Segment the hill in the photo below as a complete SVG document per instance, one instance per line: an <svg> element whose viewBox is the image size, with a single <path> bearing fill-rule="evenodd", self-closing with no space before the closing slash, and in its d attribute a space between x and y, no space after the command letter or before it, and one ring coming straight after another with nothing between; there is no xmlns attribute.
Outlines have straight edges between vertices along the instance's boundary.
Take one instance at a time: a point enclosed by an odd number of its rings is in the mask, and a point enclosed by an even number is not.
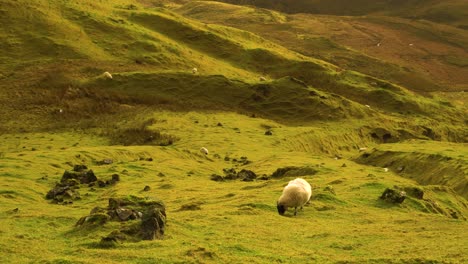
<svg viewBox="0 0 468 264"><path fill-rule="evenodd" d="M468 215L466 164L467 120L464 92L464 31L450 26L373 13L367 17L350 17L302 14L287 14L272 10L201 1L165 0L158 1L136 0L65 1L61 0L4 0L0 4L0 29L0 219L0 263L265 263L278 262L311 263L465 263L468 242L465 233ZM297 176L306 179L313 187L313 197L295 217L290 209L284 217L277 214L276 202L286 184ZM409 58L419 66L409 69L395 51L408 45L389 41L413 35L423 44ZM364 43L379 40L379 30L393 36L381 44L390 47L388 52L357 49ZM422 65L433 71L423 76L417 68ZM441 47L444 53L437 57L434 52ZM207 147L209 154L200 153L200 147ZM382 195L391 191L398 199ZM157 232L148 234L147 227L154 227ZM453 65L449 67L446 61L449 54Z"/></svg>
<svg viewBox="0 0 468 264"><path fill-rule="evenodd" d="M223 0L222 2L236 4L251 5L280 11L288 13L302 13L321 14L345 16L359 16L373 14L378 14L415 19L423 19L435 22L450 24L463 29L466 29L468 25L467 15L468 5L466 1L458 0L441 1L435 0L414 0L410 1L390 0L379 0L375 1L363 0L354 0L350 1L340 0L307 0L305 1L293 0L273 1L259 0Z"/></svg>
<svg viewBox="0 0 468 264"><path fill-rule="evenodd" d="M465 91L468 73L466 66L468 38L466 31L449 26L421 20L408 19L377 14L356 17L301 14L293 14L287 15L265 9L224 4L216 2L198 1L185 4L177 9L181 14L188 16L210 23L222 24L239 28L253 32L293 50L305 55L320 58L346 69L354 70L397 83L411 90L424 94L437 91Z"/></svg>

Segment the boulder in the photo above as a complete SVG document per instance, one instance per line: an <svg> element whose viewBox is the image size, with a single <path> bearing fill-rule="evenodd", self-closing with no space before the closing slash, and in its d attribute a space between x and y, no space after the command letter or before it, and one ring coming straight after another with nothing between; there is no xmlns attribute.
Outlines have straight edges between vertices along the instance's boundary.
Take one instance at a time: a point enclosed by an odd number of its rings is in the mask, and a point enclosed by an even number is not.
<svg viewBox="0 0 468 264"><path fill-rule="evenodd" d="M404 191L396 190L389 188L387 188L382 194L379 198L385 201L396 204L400 204L405 200L406 196L406 192Z"/></svg>
<svg viewBox="0 0 468 264"><path fill-rule="evenodd" d="M146 211L143 215L141 223L141 238L144 240L149 240L162 239L164 235L166 219L165 211L157 207L153 207Z"/></svg>

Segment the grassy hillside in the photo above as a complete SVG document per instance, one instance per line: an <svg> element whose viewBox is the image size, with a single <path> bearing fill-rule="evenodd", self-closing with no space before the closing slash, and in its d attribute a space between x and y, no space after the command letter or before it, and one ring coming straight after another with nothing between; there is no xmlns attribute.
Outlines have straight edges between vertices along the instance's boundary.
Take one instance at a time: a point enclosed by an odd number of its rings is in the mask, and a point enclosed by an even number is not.
<svg viewBox="0 0 468 264"><path fill-rule="evenodd" d="M264 9L224 4L216 2L198 1L185 4L177 9L182 14L210 23L220 23L251 31L291 49L308 56L318 57L346 69L351 69L394 82L421 93L437 91L466 91L467 75L466 61L468 57L466 49L468 38L466 31L449 26L424 21L377 15L358 17L324 16L301 14L287 15Z"/></svg>
<svg viewBox="0 0 468 264"><path fill-rule="evenodd" d="M393 170L386 172L380 167L368 167L346 160L292 150L284 140L293 138L295 134L310 131L321 133L316 127L289 127L267 120L226 113L211 114L160 112L135 118L154 118L156 122L151 127L179 137L180 141L169 147L139 146L108 146L107 139L78 133L50 133L2 134L2 159L1 203L2 235L0 240L3 263L52 262L87 263L98 261L104 263L127 262L131 263L244 262L264 263L273 261L325 263L370 261L375 263L444 262L462 263L466 261L466 227L467 202L448 189L436 186L423 186L424 201L410 196L402 205L392 206L378 199L385 188L397 185L404 189L418 186L415 181L399 177ZM118 223L110 223L91 229L75 227L75 223L96 206L106 206L108 198L130 195L145 196L161 199L167 204L167 221L165 240L118 244L116 248L102 249L98 247L100 239L117 227ZM223 168L250 169L261 175L270 175L278 168L287 166L310 166L316 169L316 174L302 176L312 183L314 191L312 202L294 217L290 211L285 218L277 214L275 204L285 183L296 176L249 182L235 181L217 182L210 180L210 175L222 173ZM82 187L79 191L83 198L70 205L52 204L43 198L46 193L61 176L64 170L70 170L70 164L87 164L101 178L108 178L116 172L122 180L114 186L99 188ZM205 157L198 152L199 146L209 146L210 155ZM253 163L242 165L232 160L244 156ZM96 165L102 159L113 159L111 165ZM273 136L264 136L265 126L272 127ZM149 192L142 191L146 184L152 188ZM354 148L352 156L360 155ZM441 236L452 238L441 241ZM412 150L402 145L402 149Z"/></svg>
<svg viewBox="0 0 468 264"><path fill-rule="evenodd" d="M288 13L305 13L334 15L357 16L373 14L384 14L399 17L405 17L415 19L424 19L436 22L450 24L465 29L468 25L467 15L468 5L466 1L460 0L441 1L433 0L414 0L410 1L392 0L379 0L375 1L363 0L355 0L351 1L339 0L308 0L304 1L292 0L278 1L256 0L223 0L219 2L235 4L251 5L280 11Z"/></svg>
<svg viewBox="0 0 468 264"><path fill-rule="evenodd" d="M0 3L0 31L0 220L0 263L272 263L465 263L468 242L466 234L468 213L466 143L468 139L465 97L454 93L447 95L439 88L449 83L454 91L463 91L465 34L451 27L384 16L380 19L374 16L356 18L300 15L288 15L272 10L236 6L218 2L118 0L46 1L7 0ZM443 47L440 60L429 58L428 65L448 59L456 66L450 68L438 63L443 85L396 60L395 49L404 46L393 45L390 52L378 57L353 47L363 46L358 40L367 31L364 43L382 28L388 33L409 34L427 42L410 58L420 65L433 50ZM163 240L142 240L138 231L149 211L125 208L106 212L104 208L115 199L144 202L163 201L167 217ZM276 202L288 181L301 176L311 183L313 190L312 201L294 216L291 208L283 217L277 213ZM90 183L61 178L74 170L75 165L86 165L100 181ZM396 204L379 198L387 188L406 193L404 201ZM238 176L243 169L257 174L254 180ZM60 190L65 192L57 199L47 199ZM209 149L208 156L200 152L201 146ZM452 68L451 76L442 74ZM336 32L325 35L332 27Z"/></svg>

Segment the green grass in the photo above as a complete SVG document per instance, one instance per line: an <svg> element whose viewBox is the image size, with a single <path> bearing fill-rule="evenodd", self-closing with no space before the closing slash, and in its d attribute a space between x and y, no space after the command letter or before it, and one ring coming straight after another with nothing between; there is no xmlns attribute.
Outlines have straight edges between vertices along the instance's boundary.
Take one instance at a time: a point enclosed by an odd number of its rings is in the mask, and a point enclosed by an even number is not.
<svg viewBox="0 0 468 264"><path fill-rule="evenodd" d="M369 261L384 263L398 259L409 261L420 258L430 261L463 261L465 221L427 211L421 202L409 200L398 206L387 206L377 201L385 187L418 185L412 180L404 179L391 172L385 172L344 160L337 160L325 156L295 151L286 142L302 130L307 131L313 127L294 127L276 124L272 121L227 113L219 114L153 112L157 122L149 127L180 137L173 146L163 147L141 146L106 146L107 139L81 135L58 133L50 136L58 146L79 136L83 139L82 144L59 151L49 150L31 152L14 143L1 146L6 155L1 160L15 159L15 164L23 165L21 169L14 167L7 169L16 172L20 171L25 176L21 181L11 182L2 176L0 191L2 227L2 263L39 261L56 262L64 261L89 263L98 260L105 263L127 262L136 263L156 261L171 263L178 262L237 262L250 261L257 263L276 261L312 262ZM165 240L121 244L111 249L102 249L92 246L115 227L112 223L92 230L78 230L73 225L95 206L105 206L108 198L128 195L147 196L164 200L167 207L168 223ZM285 218L276 213L275 202L290 177L250 183L235 181L218 183L210 180L210 175L233 166L231 162L213 155L235 157L246 156L254 162L242 167L261 173L271 174L278 168L288 166L315 166L319 173L305 177L313 186L314 193L311 203L293 218L290 211ZM116 172L121 175L121 182L114 186L92 191L87 188L80 188L83 199L67 206L51 204L43 198L45 194L61 176L67 165L57 169L42 160L53 160L56 164L84 163L90 166L100 178L105 178ZM427 196L444 208L456 208L466 216L466 209L455 193L424 188ZM43 144L51 144L49 137L43 138L43 134L26 134L30 141L37 142L37 149L44 149ZM189 211L178 209L189 203L200 203L201 210ZM92 161L113 158L114 164L97 166ZM274 128L274 136L263 136L265 123ZM210 154L207 158L197 152L201 145L210 148ZM332 194L323 188L331 184L336 194ZM144 185L149 185L153 190L142 193ZM441 243L439 238L448 236L454 238ZM415 146L402 144L401 149L411 149ZM42 174L48 174L47 180L39 180ZM153 161L139 160L143 157L152 157ZM370 183L368 174L372 174L376 177ZM34 189L22 187L33 183ZM12 136L4 133L2 140ZM156 176L161 171L165 177ZM19 208L19 212L13 212L13 208Z"/></svg>
<svg viewBox="0 0 468 264"><path fill-rule="evenodd" d="M9 0L0 2L0 23L10 26L0 28L0 185L0 263L269 263L465 263L468 242L466 235L468 212L466 198L466 123L464 97L439 93L433 96L422 96L416 92L434 87L416 89L398 81L394 74L402 74L417 86L426 83L439 87L413 69L406 69L404 65L350 47L332 35L360 36L364 23L390 28L405 28L407 20L387 17L378 23L369 18L288 15L275 11L210 2L109 0L95 1L40 1ZM134 196L154 198L166 203L167 223L164 240L102 244L100 239L127 223L111 222L95 227L75 227L77 221L96 207L106 207L109 198ZM71 170L75 164L86 164L100 179L107 180L117 173L122 181L104 188L82 185L78 190L82 198L66 205L53 204L44 197L60 180L65 170ZM419 21L411 30L419 38L437 42L451 51L438 57L455 67L454 75L463 75L463 58L447 46L464 36L459 30ZM285 185L298 175L309 181L313 189L312 200L295 217L290 209L284 217L277 214L276 203ZM224 175L223 169L252 170L259 176L271 176L278 168L295 167L289 174L246 182L235 180L221 182L211 181L211 174ZM410 191L416 187L424 191L424 200L410 196L400 205L388 204L378 198L387 187ZM363 161L359 149L365 147L371 155ZM111 71L113 79L104 79L101 73ZM199 152L203 146L209 149L209 156ZM402 164L406 167L402 174L397 171ZM112 164L99 164L104 160L112 160ZM431 33L444 28L434 38Z"/></svg>

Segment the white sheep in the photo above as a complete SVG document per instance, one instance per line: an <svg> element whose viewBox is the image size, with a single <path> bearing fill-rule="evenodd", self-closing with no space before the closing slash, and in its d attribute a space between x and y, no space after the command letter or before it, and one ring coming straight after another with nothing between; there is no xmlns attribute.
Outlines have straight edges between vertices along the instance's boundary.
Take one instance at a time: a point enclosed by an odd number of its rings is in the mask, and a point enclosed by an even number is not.
<svg viewBox="0 0 468 264"><path fill-rule="evenodd" d="M277 202L277 209L279 214L284 216L285 211L290 207L295 207L294 215L298 214L297 213L297 209L299 206L302 210L303 205L307 203L310 199L312 194L312 190L310 184L305 180L301 178L297 178L289 182L287 186L283 190L283 192Z"/></svg>
<svg viewBox="0 0 468 264"><path fill-rule="evenodd" d="M112 75L108 72L107 71L103 73L102 76L107 79L113 79Z"/></svg>
<svg viewBox="0 0 468 264"><path fill-rule="evenodd" d="M262 76L260 76L259 79L259 81L266 81L266 78Z"/></svg>
<svg viewBox="0 0 468 264"><path fill-rule="evenodd" d="M359 152L362 152L367 150L367 147L360 147L359 150Z"/></svg>
<svg viewBox="0 0 468 264"><path fill-rule="evenodd" d="M193 75L194 74L198 73L198 69L197 68L193 68L192 71Z"/></svg>
<svg viewBox="0 0 468 264"><path fill-rule="evenodd" d="M210 154L209 153L208 149L204 147L201 147L200 150L200 152L206 155Z"/></svg>

